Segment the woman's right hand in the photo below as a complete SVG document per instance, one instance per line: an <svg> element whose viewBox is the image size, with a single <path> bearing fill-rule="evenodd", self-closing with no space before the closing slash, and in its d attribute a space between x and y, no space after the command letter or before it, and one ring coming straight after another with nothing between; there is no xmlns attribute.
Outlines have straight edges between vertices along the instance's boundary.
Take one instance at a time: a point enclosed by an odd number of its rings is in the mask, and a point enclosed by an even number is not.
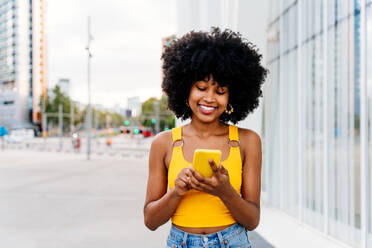
<svg viewBox="0 0 372 248"><path fill-rule="evenodd" d="M176 194L181 197L185 195L191 188L190 182L192 174L192 167L190 166L191 167L183 168L177 176L175 180L175 186L174 186Z"/></svg>

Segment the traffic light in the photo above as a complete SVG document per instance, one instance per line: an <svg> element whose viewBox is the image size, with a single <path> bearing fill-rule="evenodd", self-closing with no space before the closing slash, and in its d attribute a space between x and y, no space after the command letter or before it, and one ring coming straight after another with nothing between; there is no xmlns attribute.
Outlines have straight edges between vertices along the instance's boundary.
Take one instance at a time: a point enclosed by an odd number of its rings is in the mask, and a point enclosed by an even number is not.
<svg viewBox="0 0 372 248"><path fill-rule="evenodd" d="M134 134L139 134L140 130L136 128L135 130L134 128Z"/></svg>
<svg viewBox="0 0 372 248"><path fill-rule="evenodd" d="M156 124L156 122L157 122L155 118L153 118L151 122L152 124Z"/></svg>
<svg viewBox="0 0 372 248"><path fill-rule="evenodd" d="M130 125L130 121L129 120L125 120L124 123L125 127L126 126Z"/></svg>

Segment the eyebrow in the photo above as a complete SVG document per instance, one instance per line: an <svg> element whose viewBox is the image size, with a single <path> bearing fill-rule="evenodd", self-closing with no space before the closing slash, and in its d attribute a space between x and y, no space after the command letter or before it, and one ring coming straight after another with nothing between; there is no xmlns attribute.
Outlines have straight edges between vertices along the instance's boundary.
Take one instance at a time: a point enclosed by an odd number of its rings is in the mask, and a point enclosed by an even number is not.
<svg viewBox="0 0 372 248"><path fill-rule="evenodd" d="M213 80L212 85L213 85L217 84L219 86L217 87L224 88L228 88L227 85L225 85L223 86L217 83L217 81ZM201 80L202 81L206 83L210 82L209 81L209 78Z"/></svg>

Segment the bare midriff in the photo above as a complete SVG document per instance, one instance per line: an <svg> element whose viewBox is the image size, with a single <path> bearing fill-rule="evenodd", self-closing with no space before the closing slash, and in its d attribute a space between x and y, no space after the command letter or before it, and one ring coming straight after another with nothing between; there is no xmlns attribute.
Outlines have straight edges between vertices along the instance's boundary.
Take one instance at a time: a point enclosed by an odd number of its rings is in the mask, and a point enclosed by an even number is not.
<svg viewBox="0 0 372 248"><path fill-rule="evenodd" d="M213 227L202 227L198 228L192 227L186 227L180 226L173 224L175 227L185 232L195 234L201 234L203 235L218 232L231 226L235 224L235 223L232 224L223 226Z"/></svg>

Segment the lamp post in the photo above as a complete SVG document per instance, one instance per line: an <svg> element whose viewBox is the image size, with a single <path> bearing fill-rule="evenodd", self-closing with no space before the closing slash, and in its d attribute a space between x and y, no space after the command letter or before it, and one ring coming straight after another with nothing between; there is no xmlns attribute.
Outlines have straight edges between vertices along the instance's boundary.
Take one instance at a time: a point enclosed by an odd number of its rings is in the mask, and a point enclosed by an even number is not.
<svg viewBox="0 0 372 248"><path fill-rule="evenodd" d="M88 16L88 43L86 49L88 53L88 59L87 63L88 67L87 68L87 73L88 93L88 99L87 114L86 118L87 138L87 160L90 160L91 148L91 137L92 121L91 102L90 80L90 61L92 56L90 48L90 44L93 39L90 30L90 16Z"/></svg>

